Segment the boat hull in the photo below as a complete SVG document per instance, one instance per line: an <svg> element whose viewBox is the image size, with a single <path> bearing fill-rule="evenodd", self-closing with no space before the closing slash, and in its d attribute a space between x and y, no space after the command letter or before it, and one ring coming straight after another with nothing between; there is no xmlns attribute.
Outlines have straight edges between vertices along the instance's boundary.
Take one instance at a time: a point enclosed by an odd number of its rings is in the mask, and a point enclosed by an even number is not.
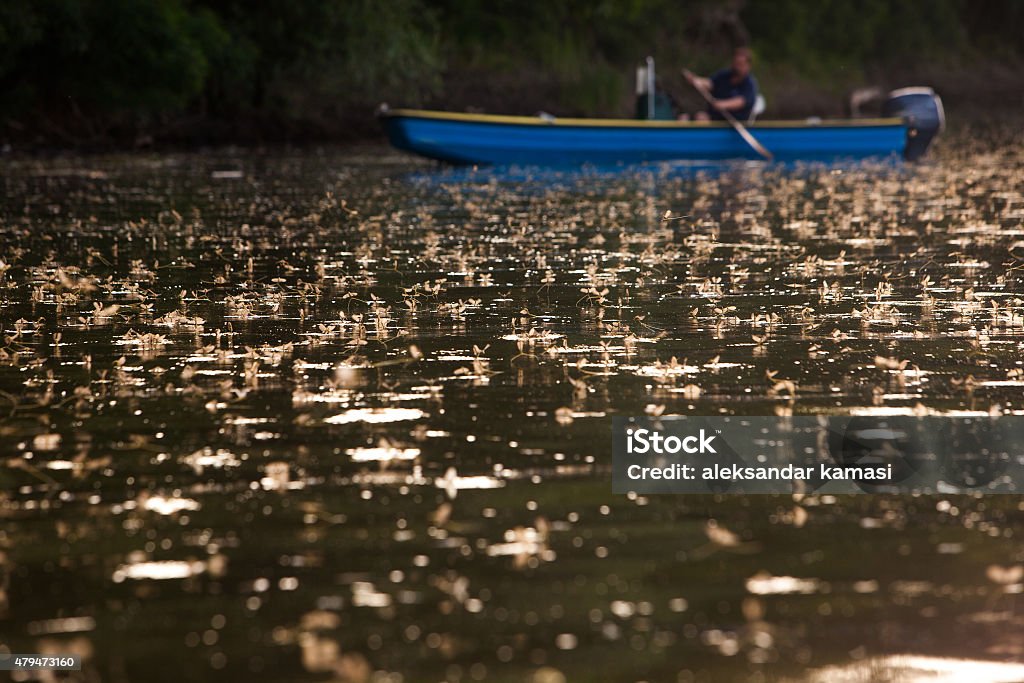
<svg viewBox="0 0 1024 683"><path fill-rule="evenodd" d="M681 160L757 159L761 158L728 123L708 122L641 121L604 119L561 119L463 114L409 110L382 111L381 120L392 145L399 149L454 164L595 165ZM749 125L750 132L779 160L826 160L902 156L907 140L907 126L901 118L885 119L829 121L817 123L793 122L763 122Z"/></svg>

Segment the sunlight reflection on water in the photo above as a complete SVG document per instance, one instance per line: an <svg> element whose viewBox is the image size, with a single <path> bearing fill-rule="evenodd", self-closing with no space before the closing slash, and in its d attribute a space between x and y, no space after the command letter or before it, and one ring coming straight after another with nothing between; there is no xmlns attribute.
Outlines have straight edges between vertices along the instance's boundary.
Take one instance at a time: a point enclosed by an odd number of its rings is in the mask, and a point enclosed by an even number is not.
<svg viewBox="0 0 1024 683"><path fill-rule="evenodd" d="M95 679L284 680L585 680L596 670L610 680L1020 680L1017 635L1023 561L1016 535L1024 510L1016 498L836 496L736 497L612 496L608 477L611 415L737 414L988 415L1024 412L1024 255L1020 149L977 152L972 140L953 141L929 164L776 167L756 164L563 171L437 168L378 153L295 152L31 159L4 162L2 209L0 393L0 479L0 617L14 652L54 645L47 634L75 633Z"/></svg>

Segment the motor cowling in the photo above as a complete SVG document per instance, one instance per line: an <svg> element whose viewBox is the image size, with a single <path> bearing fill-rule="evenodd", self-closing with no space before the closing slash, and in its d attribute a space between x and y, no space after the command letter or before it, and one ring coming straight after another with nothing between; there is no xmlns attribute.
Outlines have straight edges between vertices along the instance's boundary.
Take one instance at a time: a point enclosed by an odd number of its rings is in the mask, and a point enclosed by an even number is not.
<svg viewBox="0 0 1024 683"><path fill-rule="evenodd" d="M945 127L945 117L941 100L930 87L909 87L891 91L882 108L882 115L888 117L902 117L908 125L906 145L904 151L904 157L911 161L917 160L924 155L932 141Z"/></svg>

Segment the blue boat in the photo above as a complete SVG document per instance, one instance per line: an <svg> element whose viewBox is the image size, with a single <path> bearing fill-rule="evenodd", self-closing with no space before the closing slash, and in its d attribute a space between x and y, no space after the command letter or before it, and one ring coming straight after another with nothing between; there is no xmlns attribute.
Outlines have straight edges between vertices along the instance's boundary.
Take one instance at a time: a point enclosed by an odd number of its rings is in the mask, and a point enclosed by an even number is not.
<svg viewBox="0 0 1024 683"><path fill-rule="evenodd" d="M601 165L684 160L758 159L762 157L727 122L565 118L493 115L382 108L378 114L393 147L435 160L462 165L504 165L508 164L558 166L589 164ZM778 161L833 160L896 157L915 159L921 156L943 125L941 103L929 88L909 88L892 93L883 110L890 118L757 122L747 125L748 130Z"/></svg>

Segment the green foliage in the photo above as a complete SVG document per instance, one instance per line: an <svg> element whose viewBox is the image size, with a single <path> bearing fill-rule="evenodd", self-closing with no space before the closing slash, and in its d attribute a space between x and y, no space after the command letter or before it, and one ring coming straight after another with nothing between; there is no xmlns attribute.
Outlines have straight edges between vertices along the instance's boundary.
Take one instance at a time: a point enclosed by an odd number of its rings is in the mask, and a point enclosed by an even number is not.
<svg viewBox="0 0 1024 683"><path fill-rule="evenodd" d="M843 70L860 71L865 65L931 58L944 54L959 54L966 45L967 39L960 22L960 8L963 3L958 0L933 0L926 4L894 0L862 0L856 3L845 0L821 0L812 3L801 0L758 0L748 3L741 15L746 25L757 28L754 43L762 57L774 63L790 64L801 72L818 77Z"/></svg>
<svg viewBox="0 0 1024 683"><path fill-rule="evenodd" d="M252 76L244 83L236 83L244 92L239 92L255 106L293 117L312 113L308 107L321 108L333 104L370 104L382 97L404 95L414 102L439 87L440 62L434 16L423 8L417 0L298 0L259 3L230 1L213 3L225 21L245 36L252 49Z"/></svg>
<svg viewBox="0 0 1024 683"><path fill-rule="evenodd" d="M210 14L190 14L175 0L106 0L102 3L71 0L41 0L37 2L9 4L2 18L3 27L0 32L17 39L4 43L5 49L0 64L0 80L21 89L23 96L42 106L69 99L75 107L108 112L128 111L146 114L183 107L202 91L209 68L200 34L211 33L215 20Z"/></svg>
<svg viewBox="0 0 1024 683"><path fill-rule="evenodd" d="M254 3L241 0L17 0L0 4L0 85L8 94L4 115L11 117L37 112L89 127L129 119L137 121L183 111L199 103L204 111L230 115L256 113L295 121L348 106L367 106L388 95L414 101L439 89L441 65L435 16L416 0L297 0Z"/></svg>
<svg viewBox="0 0 1024 683"><path fill-rule="evenodd" d="M86 130L101 135L119 125L132 130L188 117L194 121L248 122L291 129L307 124L320 131L331 131L331 122L365 115L383 99L396 105L439 104L458 108L481 101L510 112L546 108L553 111L598 114L622 113L630 109L632 67L648 53L657 56L664 84L679 87L677 69L682 65L704 72L723 64L733 43L752 42L765 83L775 79L841 85L863 79L871 68L968 58L984 53L1018 61L1024 54L1018 28L1024 20L1024 3L1007 0L931 0L927 3L890 0L549 0L540 3L517 0L52 0L2 0L0 10L0 115L18 126L67 130L69 139Z"/></svg>

